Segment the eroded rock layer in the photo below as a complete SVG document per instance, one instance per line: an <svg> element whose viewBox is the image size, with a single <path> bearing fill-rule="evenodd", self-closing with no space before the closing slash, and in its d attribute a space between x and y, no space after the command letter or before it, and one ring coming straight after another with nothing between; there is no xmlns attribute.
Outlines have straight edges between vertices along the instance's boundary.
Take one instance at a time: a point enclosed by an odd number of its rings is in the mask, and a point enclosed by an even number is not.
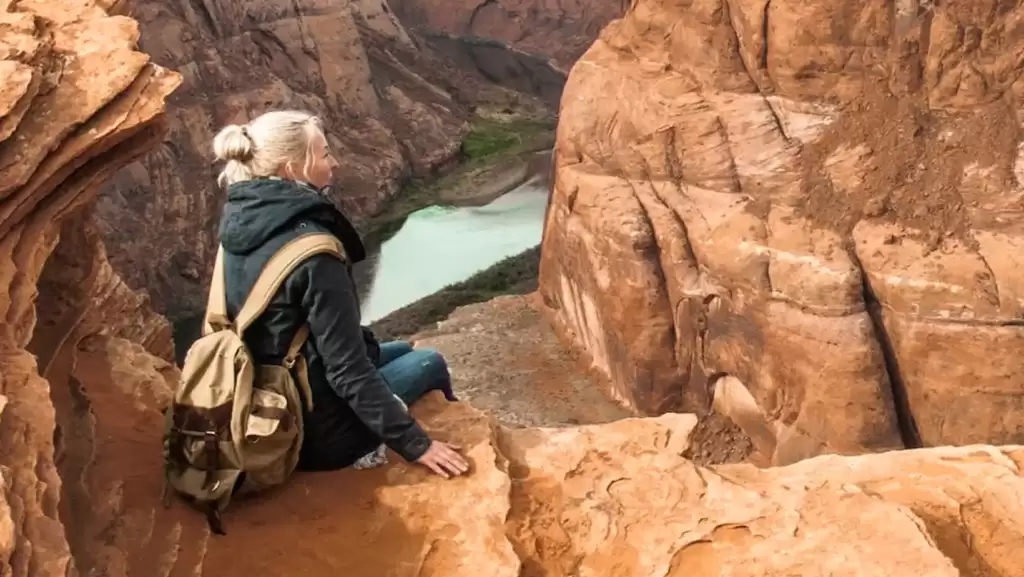
<svg viewBox="0 0 1024 577"><path fill-rule="evenodd" d="M421 27L458 36L496 40L524 51L551 59L560 68L568 70L590 45L605 25L625 12L630 2L623 0L566 0L550 1L528 0L389 0L401 20L413 27Z"/></svg>
<svg viewBox="0 0 1024 577"><path fill-rule="evenodd" d="M763 451L783 462L822 451L854 452L903 446L1024 442L1024 333L1020 321L1024 295L1021 215L1024 163L1018 154L1019 128L1024 112L1022 76L1024 9L1020 2L880 0L852 4L841 0L713 0L691 3L638 0L623 19L613 22L575 66L565 90L558 134L556 180L547 222L541 268L541 292L563 328L615 382L622 401L646 411L707 410L716 392L725 390L720 409L738 411Z"/></svg>
<svg viewBox="0 0 1024 577"><path fill-rule="evenodd" d="M80 529L92 531L93 541L85 544L98 561L87 568L98 575L127 576L128 557L138 552L126 548L112 554L112 534L146 528L144 524L112 532L67 522L68 488L88 480L85 470L62 486L57 463L69 448L65 427L56 427L60 414L52 400L68 393L81 356L103 358L102 350L123 345L117 361L122 367L137 355L166 392L166 378L173 378L174 367L158 357L170 355L170 330L165 320L149 312L146 300L128 290L107 263L87 210L102 183L160 141L165 130L164 99L179 84L179 77L149 63L149 57L135 49L140 33L133 19L110 15L93 2L26 1L0 3L0 210L0 351L0 574L16 577L61 577L78 574L67 535ZM121 494L105 500L94 494L78 501L78 509L93 510L98 519L105 508L117 508L124 500ZM94 395L131 383L123 369L95 383ZM99 354L76 355L87 340ZM85 467L94 454L83 451L75 456ZM165 555L177 546L176 537L160 550Z"/></svg>

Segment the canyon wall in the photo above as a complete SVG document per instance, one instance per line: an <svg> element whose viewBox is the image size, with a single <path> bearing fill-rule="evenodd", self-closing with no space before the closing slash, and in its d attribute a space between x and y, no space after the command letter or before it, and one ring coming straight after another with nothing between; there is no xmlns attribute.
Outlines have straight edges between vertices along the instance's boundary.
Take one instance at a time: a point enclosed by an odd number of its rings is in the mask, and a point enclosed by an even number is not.
<svg viewBox="0 0 1024 577"><path fill-rule="evenodd" d="M390 4L401 21L412 27L423 28L456 36L499 41L517 49L549 59L562 70L568 70L587 49L605 25L625 12L629 4L626 0L597 1L589 0L560 0L555 2L538 0L391 0Z"/></svg>
<svg viewBox="0 0 1024 577"><path fill-rule="evenodd" d="M107 262L91 210L99 187L117 171L159 143L165 132L164 99L179 83L179 76L151 64L148 56L137 51L138 25L126 17L111 16L92 2L26 1L5 3L0 11L0 196L0 308L3 318L0 340L0 574L13 577L61 577L80 574L127 576L129 567L146 575L161 574L180 541L181 523L154 527L153 505L125 517L125 508L139 500L130 467L99 478L93 468L111 456L113 447L127 443L146 450L126 457L159 470L159 437L141 430L138 423L159 422L156 400L165 396L177 370L168 361L173 351L168 322L150 311L147 300L129 290ZM96 418L104 415L105 398L117 405L98 428ZM127 433L114 438L111 425ZM144 550L152 556L143 562L137 556Z"/></svg>
<svg viewBox="0 0 1024 577"><path fill-rule="evenodd" d="M408 34L382 0L306 0L291 3L207 1L173 2L159 0L135 4L132 12L142 28L141 48L161 65L180 73L183 83L169 100L169 135L156 150L122 170L105 190L97 210L112 263L132 287L148 291L157 309L177 317L198 312L205 303L205 292L216 248L216 232L224 192L214 185L219 165L214 163L210 141L226 123L240 123L271 108L301 108L322 115L331 147L341 164L333 196L355 221L375 212L412 176L423 176L452 162L468 129L469 109L478 99L527 101L465 74Z"/></svg>
<svg viewBox="0 0 1024 577"><path fill-rule="evenodd" d="M623 402L650 413L677 409L730 411L766 454L783 463L823 451L847 453L905 446L1024 442L1024 269L1022 265L1024 173L1019 134L1024 115L1024 6L1014 2L879 0L851 4L840 0L713 0L691 3L637 0L623 19L611 23L573 69L566 87L557 138L555 186L545 230L539 285L560 327L617 383L615 393Z"/></svg>
<svg viewBox="0 0 1024 577"><path fill-rule="evenodd" d="M497 41L435 32L424 33L424 38L428 45L446 56L461 69L474 71L482 77L519 93L536 97L553 111L558 110L567 73L544 57L526 52Z"/></svg>
<svg viewBox="0 0 1024 577"><path fill-rule="evenodd" d="M129 291L107 262L94 207L98 187L126 163L158 145L166 129L165 99L181 80L137 51L137 24L86 2L21 0L0 11L0 70L8 80L0 92L0 295L0 311L0 573L6 577L103 577L293 575L477 576L612 575L732 575L802 574L1022 576L1021 556L1024 447L945 448L854 457L821 457L789 467L761 471L748 464L705 468L683 459L696 418L677 414L582 427L507 429L465 403L447 403L436 393L413 406L414 413L435 438L461 443L473 469L469 476L447 481L396 459L382 470L300 475L267 498L236 501L226 516L228 534L213 543L201 514L176 502L160 507L160 412L178 370L166 361L170 346L167 323L150 311L146 299Z"/></svg>
<svg viewBox="0 0 1024 577"><path fill-rule="evenodd" d="M160 507L160 410L176 377L167 323L119 278L107 260L95 208L98 189L121 168L160 144L168 126L164 102L181 80L138 51L138 24L90 2L63 0L7 2L0 16L0 199L0 352L0 576L13 577L309 575L477 576L620 575L760 576L770 574L1024 576L1020 542L1024 535L1024 446L944 448L851 457L822 456L789 467L761 470L749 465L701 467L683 458L696 418L679 414L570 428L506 428L464 403L447 403L436 393L414 405L413 412L435 438L461 443L473 469L469 476L447 481L397 459L384 469L300 475L267 498L237 501L226 516L228 534L213 545L202 515L178 503ZM936 335L949 326L924 316L914 334ZM907 312L883 310L883 328L906 326ZM745 297L756 314L759 301L739 289L719 297L729 307ZM636 224L607 205L602 211L629 231ZM1007 362L998 342L989 341L993 368ZM843 344L842 324L817 351ZM592 321L600 311L582 299L580 308ZM725 333L712 314L706 335ZM655 302L659 292L622 294ZM711 359L722 346L715 336L708 341ZM757 316L736 330L758 331ZM909 229L886 247L914 238ZM567 172L562 165L556 186L563 187ZM962 322L965 330L980 331L979 323ZM548 239L566 240L549 226ZM614 281L635 284L637 279L622 275Z"/></svg>

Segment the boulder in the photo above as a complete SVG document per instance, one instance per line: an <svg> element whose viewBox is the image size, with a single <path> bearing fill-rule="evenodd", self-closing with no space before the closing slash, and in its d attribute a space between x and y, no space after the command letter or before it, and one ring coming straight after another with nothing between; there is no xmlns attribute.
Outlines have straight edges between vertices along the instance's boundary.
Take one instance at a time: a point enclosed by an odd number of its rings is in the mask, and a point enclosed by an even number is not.
<svg viewBox="0 0 1024 577"><path fill-rule="evenodd" d="M692 415L667 414L656 419L634 419L567 430L546 429L510 431L499 436L512 482L508 534L522 562L523 576L560 575L714 576L827 575L889 576L894 575L1020 575L1017 547L1024 525L1017 522L1024 483L1020 476L1021 448L941 448L852 457L822 456L783 468L761 470L749 464L700 467L678 455L695 420Z"/></svg>
<svg viewBox="0 0 1024 577"><path fill-rule="evenodd" d="M591 356L593 365L615 381L614 392L623 402L644 412L730 410L765 456L780 464L823 452L852 453L901 447L1024 442L1024 331L1021 327L1024 281L1020 258L1024 158L1017 152L1024 83L1019 79L1024 37L1017 34L1024 7L990 0L959 2L788 0L677 2L638 0L623 18L610 24L573 69L564 92L556 149L556 174L542 252L540 290L560 329Z"/></svg>

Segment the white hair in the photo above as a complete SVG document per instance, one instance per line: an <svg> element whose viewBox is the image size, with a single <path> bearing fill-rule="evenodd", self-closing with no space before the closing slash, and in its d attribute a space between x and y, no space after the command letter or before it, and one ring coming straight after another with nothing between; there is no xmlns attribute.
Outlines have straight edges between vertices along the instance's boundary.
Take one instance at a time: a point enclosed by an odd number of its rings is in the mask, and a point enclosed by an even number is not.
<svg viewBox="0 0 1024 577"><path fill-rule="evenodd" d="M301 164L303 178L314 161L312 150L315 135L323 135L322 124L318 117L308 112L288 110L267 112L244 125L230 125L223 128L213 140L213 150L218 160L227 161L218 179L219 186L226 187L235 182L277 175L284 167L295 164Z"/></svg>

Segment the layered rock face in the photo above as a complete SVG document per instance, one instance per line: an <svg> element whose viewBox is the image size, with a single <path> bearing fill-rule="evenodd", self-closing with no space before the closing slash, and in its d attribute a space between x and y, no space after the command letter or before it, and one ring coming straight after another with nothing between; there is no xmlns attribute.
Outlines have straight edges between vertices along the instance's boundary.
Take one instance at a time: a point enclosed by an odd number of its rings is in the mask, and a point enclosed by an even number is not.
<svg viewBox="0 0 1024 577"><path fill-rule="evenodd" d="M227 123L241 123L269 109L294 108L310 110L322 116L331 146L340 163L334 197L356 221L378 210L410 175L422 176L454 159L468 128L468 107L481 83L452 68L409 35L382 0L308 1L293 3L253 2L143 2L132 11L142 27L141 48L158 63L183 75L182 87L170 98L170 133L156 151L122 170L105 191L98 211L113 264L133 287L147 290L158 310L174 314L197 313L205 304L205 287L216 251L216 232L224 192L215 186L218 164L214 164L211 139Z"/></svg>
<svg viewBox="0 0 1024 577"><path fill-rule="evenodd" d="M782 463L822 451L848 453L904 446L1024 441L1024 331L1020 328L1024 293L1020 213L1024 174L1018 135L1024 109L1020 62L1024 6L990 0L953 2L796 0L679 3L639 0L624 18L611 24L574 68L564 92L556 153L556 182L546 224L540 290L562 327L617 384L616 394L629 405L654 413L678 408L705 411L713 401L736 418L767 455Z"/></svg>
<svg viewBox="0 0 1024 577"><path fill-rule="evenodd" d="M498 41L433 32L425 34L425 40L430 46L446 56L461 69L475 71L481 76L517 92L534 96L550 107L553 112L558 110L567 72L544 57L519 50Z"/></svg>
<svg viewBox="0 0 1024 577"><path fill-rule="evenodd" d="M462 37L473 37L500 41L515 48L551 59L560 68L568 70L590 45L605 25L625 12L629 3L623 0L615 0L608 2L584 0L549 2L533 0L391 0L391 5L402 21L411 25Z"/></svg>
<svg viewBox="0 0 1024 577"><path fill-rule="evenodd" d="M79 574L126 576L130 567L152 576L170 563L156 555L144 562L129 560L144 551L170 553L179 543L180 525L154 529L152 514L121 515L136 497L126 486L132 475L126 466L116 475L98 479L89 469L113 444L143 442L149 454L156 439L131 432L138 405L165 394L176 369L165 360L172 352L169 324L149 310L147 301L129 290L108 264L89 209L102 182L160 141L165 131L164 99L179 84L179 77L151 64L148 57L135 49L139 34L137 23L125 17L113 17L91 2L27 1L2 4L0 11L0 236L0 307L3 317L0 344L0 574L16 577L54 577ZM116 399L118 419L98 431L90 400L100 407L104 398ZM113 437L110 424L127 428L128 434ZM91 560L74 564L79 551L88 551Z"/></svg>

